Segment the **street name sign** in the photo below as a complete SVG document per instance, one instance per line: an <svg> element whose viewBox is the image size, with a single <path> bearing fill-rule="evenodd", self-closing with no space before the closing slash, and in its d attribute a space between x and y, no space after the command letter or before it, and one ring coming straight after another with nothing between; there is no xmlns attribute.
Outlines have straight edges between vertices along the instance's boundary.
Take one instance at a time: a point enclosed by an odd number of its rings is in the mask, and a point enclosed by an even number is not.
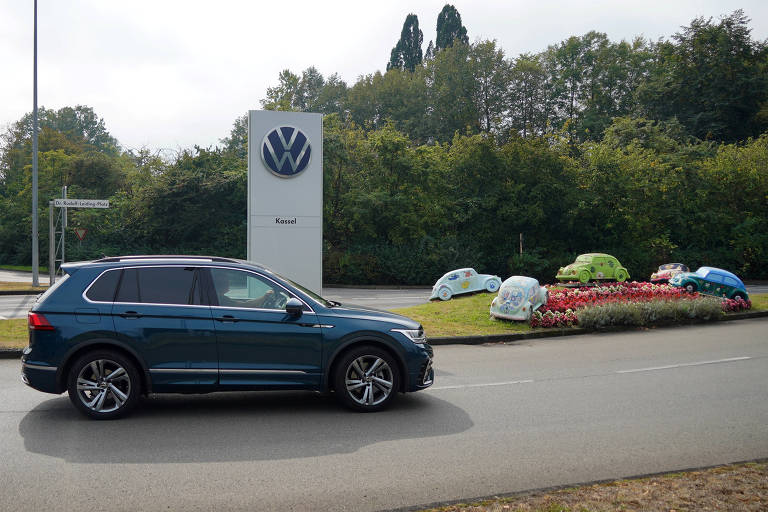
<svg viewBox="0 0 768 512"><path fill-rule="evenodd" d="M54 200L54 207L77 208L110 208L109 200L91 199L82 199L58 198Z"/></svg>

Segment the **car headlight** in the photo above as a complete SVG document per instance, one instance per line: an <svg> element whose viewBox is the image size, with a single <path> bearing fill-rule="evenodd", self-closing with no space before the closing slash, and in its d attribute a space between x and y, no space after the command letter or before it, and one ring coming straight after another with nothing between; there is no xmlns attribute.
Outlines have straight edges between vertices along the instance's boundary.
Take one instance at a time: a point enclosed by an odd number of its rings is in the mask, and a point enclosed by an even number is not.
<svg viewBox="0 0 768 512"><path fill-rule="evenodd" d="M426 337L423 328L419 328L418 330L400 329L391 329L392 332L398 332L402 334L406 337L411 341L416 344L422 345L422 344L426 343Z"/></svg>

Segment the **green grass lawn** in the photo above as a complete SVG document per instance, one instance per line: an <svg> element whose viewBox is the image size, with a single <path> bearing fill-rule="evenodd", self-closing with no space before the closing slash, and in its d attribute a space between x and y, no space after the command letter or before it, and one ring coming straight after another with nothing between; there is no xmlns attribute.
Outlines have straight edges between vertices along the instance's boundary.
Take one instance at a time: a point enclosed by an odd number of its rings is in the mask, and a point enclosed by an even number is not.
<svg viewBox="0 0 768 512"><path fill-rule="evenodd" d="M490 303L497 294L491 293L480 293L466 296L459 296L447 301L432 301L426 304L393 310L393 312L407 316L420 322L423 326L428 337L462 336L477 335L504 334L530 331L531 329L527 322L497 320L491 318L489 313Z"/></svg>
<svg viewBox="0 0 768 512"><path fill-rule="evenodd" d="M21 282L4 282L0 281L0 291L39 291L41 292L46 290L48 286L42 286L34 287L27 283Z"/></svg>
<svg viewBox="0 0 768 512"><path fill-rule="evenodd" d="M768 310L768 293L764 293L760 294L754 294L750 295L750 299L752 302L752 310Z"/></svg>
<svg viewBox="0 0 768 512"><path fill-rule="evenodd" d="M0 348L23 348L27 346L28 338L27 318L20 319L0 320Z"/></svg>
<svg viewBox="0 0 768 512"><path fill-rule="evenodd" d="M0 270L8 270L19 271L32 272L32 266L12 265L0 265ZM39 272L42 274L48 274L48 267L39 266Z"/></svg>
<svg viewBox="0 0 768 512"><path fill-rule="evenodd" d="M428 337L463 336L501 334L531 331L528 322L496 320L490 318L489 311L490 304L496 294L482 293L473 295L456 297L448 301L433 301L426 304L404 308L394 309L393 312L407 316L422 323ZM752 303L752 310L768 310L768 294L754 294L750 296Z"/></svg>

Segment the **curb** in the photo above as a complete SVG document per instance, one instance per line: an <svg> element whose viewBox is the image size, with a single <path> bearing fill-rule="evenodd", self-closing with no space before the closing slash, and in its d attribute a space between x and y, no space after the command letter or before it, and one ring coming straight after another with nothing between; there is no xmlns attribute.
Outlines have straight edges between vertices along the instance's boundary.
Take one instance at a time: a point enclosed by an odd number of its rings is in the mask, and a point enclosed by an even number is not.
<svg viewBox="0 0 768 512"><path fill-rule="evenodd" d="M21 358L22 354L22 349L0 349L0 359L17 359Z"/></svg>
<svg viewBox="0 0 768 512"><path fill-rule="evenodd" d="M19 290L7 290L3 291L0 291L0 296L21 295L37 295L41 294L45 292L45 290L34 291L30 290L25 291Z"/></svg>
<svg viewBox="0 0 768 512"><path fill-rule="evenodd" d="M588 329L576 327L554 330L541 330L519 333L478 336L443 337L428 339L428 343L433 346L450 345L478 345L490 343L518 342L532 339L553 338L603 332L632 331L634 327L620 326L598 329ZM768 311L754 311L756 312L733 313L717 321L729 321L764 317L768 317ZM22 349L0 349L0 359L15 359L22 357ZM677 324L652 327L668 327L706 323L712 322L691 322L691 324Z"/></svg>

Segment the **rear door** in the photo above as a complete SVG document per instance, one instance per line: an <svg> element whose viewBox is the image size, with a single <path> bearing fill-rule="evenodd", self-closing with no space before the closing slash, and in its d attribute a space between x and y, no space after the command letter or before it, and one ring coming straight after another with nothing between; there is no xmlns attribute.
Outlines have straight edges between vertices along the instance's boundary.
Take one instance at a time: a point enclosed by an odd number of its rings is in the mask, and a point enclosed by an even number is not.
<svg viewBox="0 0 768 512"><path fill-rule="evenodd" d="M198 391L200 387L214 387L218 379L218 361L215 333L210 307L206 303L200 268L179 265L127 268L123 270L112 311L116 333L140 353L148 365L154 389L158 391Z"/></svg>
<svg viewBox="0 0 768 512"><path fill-rule="evenodd" d="M219 353L219 381L222 386L233 388L315 388L319 386L321 373L322 339L322 329L313 310L305 304L301 316L290 316L285 309L285 303L290 298L301 299L280 284L266 276L253 272L229 268L209 268L208 272L211 289L212 309Z"/></svg>

